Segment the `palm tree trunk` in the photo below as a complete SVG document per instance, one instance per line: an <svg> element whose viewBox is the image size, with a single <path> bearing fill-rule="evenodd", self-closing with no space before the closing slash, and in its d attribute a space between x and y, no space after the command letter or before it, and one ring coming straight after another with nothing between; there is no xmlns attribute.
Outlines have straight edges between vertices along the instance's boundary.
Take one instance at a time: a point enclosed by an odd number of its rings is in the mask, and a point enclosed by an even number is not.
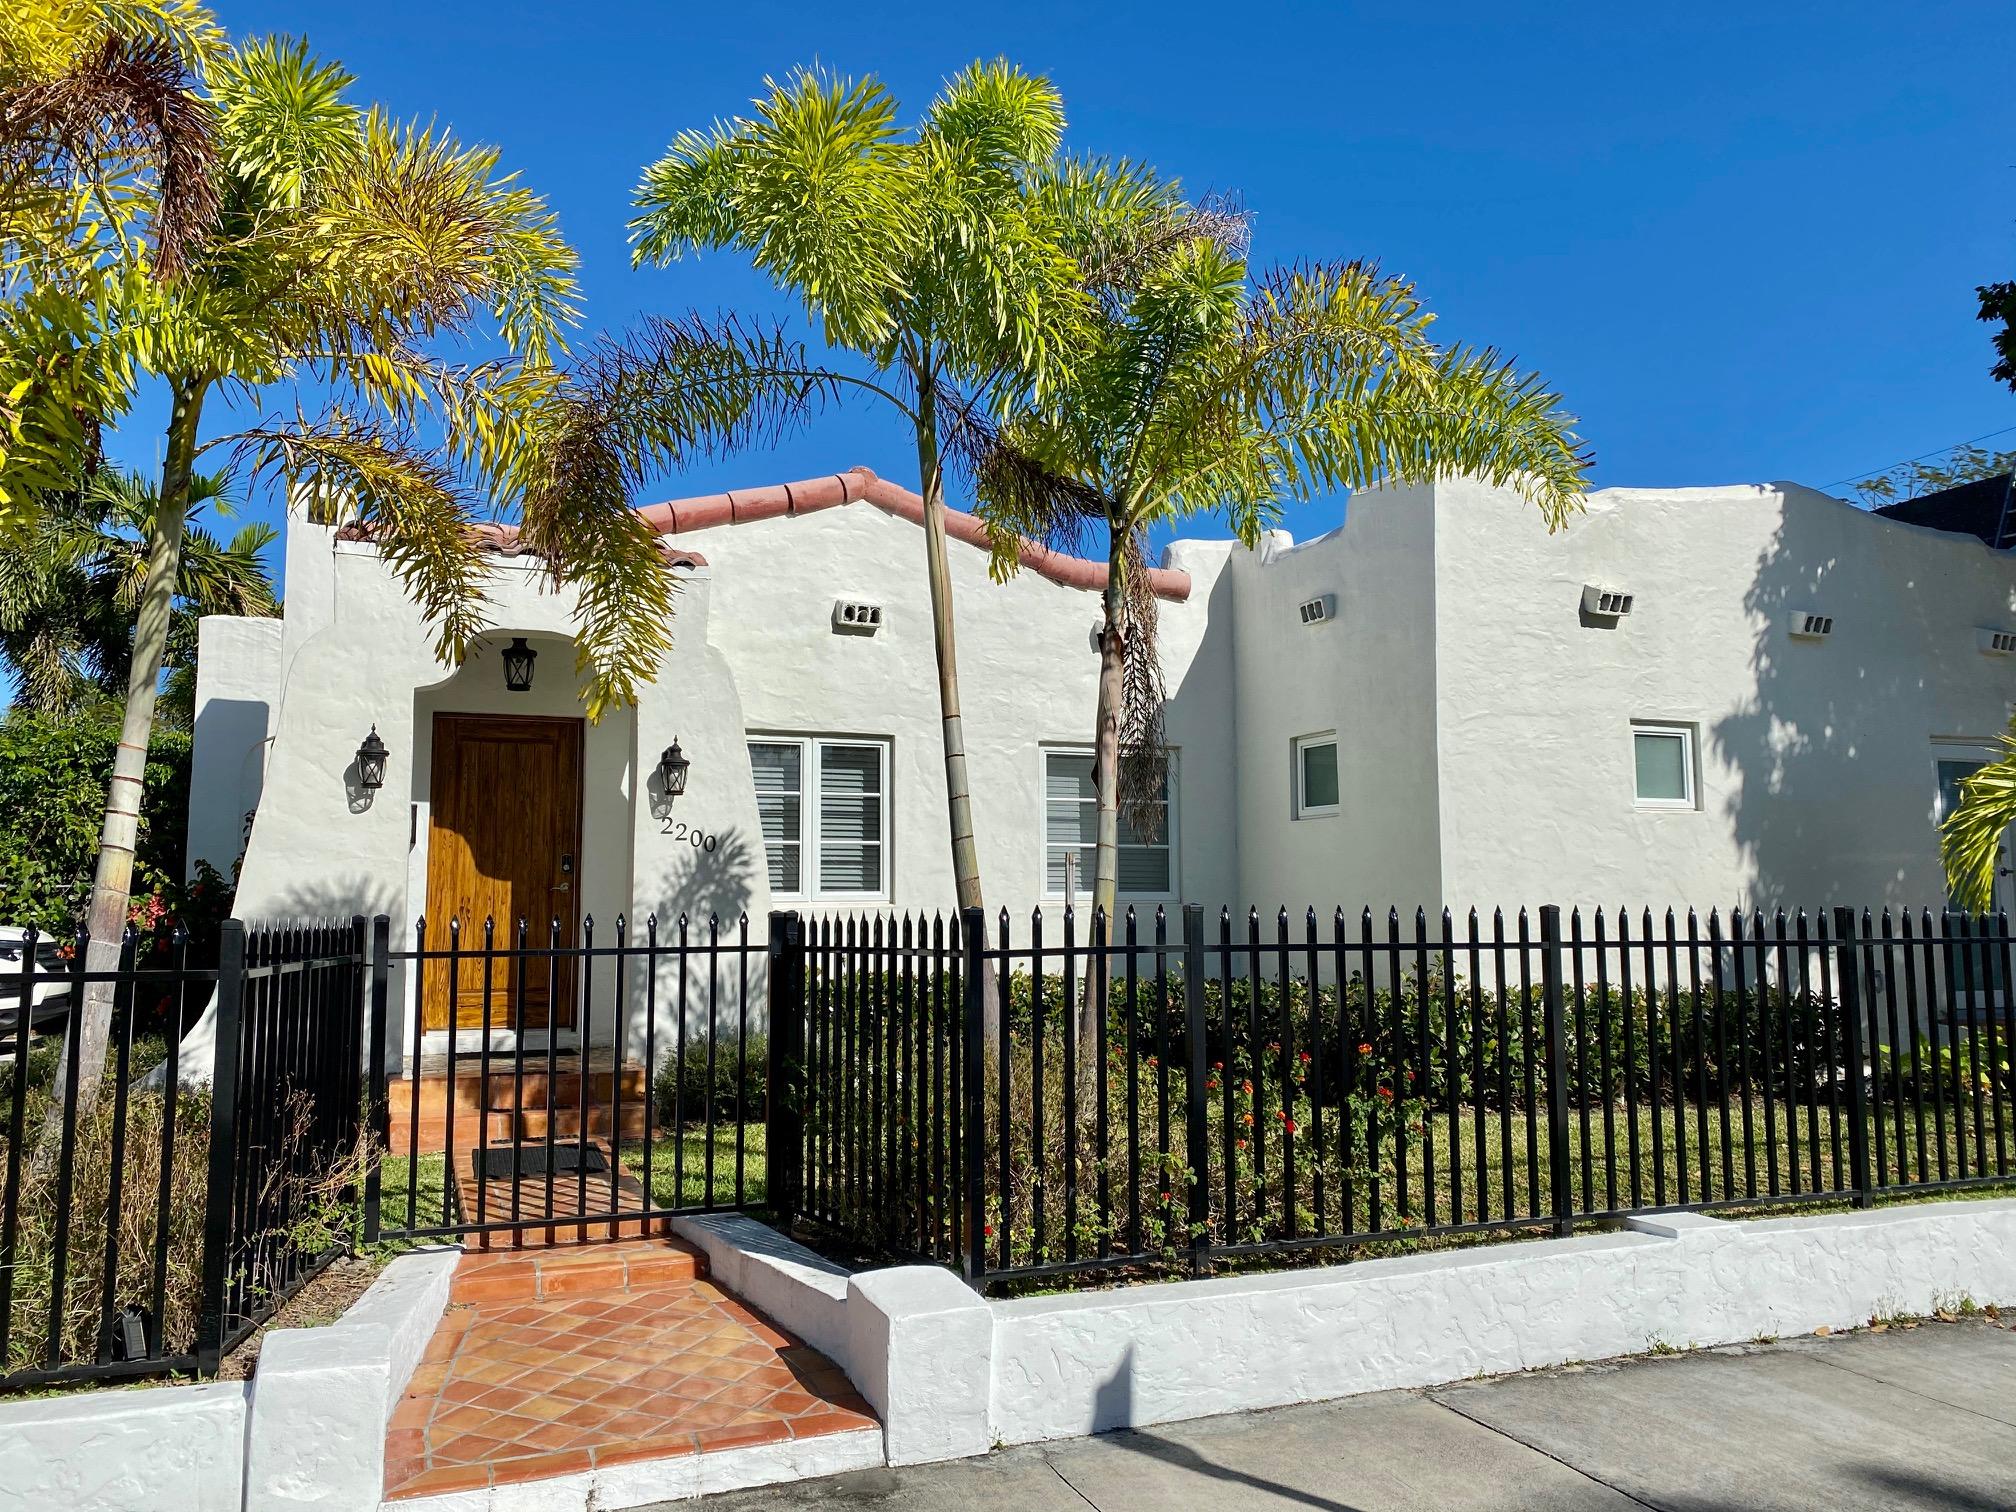
<svg viewBox="0 0 2016 1512"><path fill-rule="evenodd" d="M1108 579L1101 598L1104 616L1099 648L1100 664L1096 703L1094 746L1094 773L1097 823L1093 900L1095 909L1103 909L1110 924L1116 906L1118 859L1118 771L1126 628L1124 533L1109 527Z"/></svg>
<svg viewBox="0 0 2016 1512"><path fill-rule="evenodd" d="M1102 596L1104 618L1099 644L1100 666L1097 689L1094 746L1094 777L1096 804L1096 843L1093 894L1094 917L1103 913L1109 941L1112 937L1117 903L1118 843L1118 772L1125 641L1125 532L1109 526L1109 574ZM1096 997L1088 989L1079 1007L1079 1043L1096 1044Z"/></svg>
<svg viewBox="0 0 2016 1512"><path fill-rule="evenodd" d="M177 382L167 432L166 461L133 643L120 738L111 775L87 921L89 938L85 970L94 973L117 970L128 912L146 764L179 567L199 419L206 386L200 379ZM105 981L86 984L82 1004L75 1007L70 1032L79 1035L77 1102L79 1117L92 1106L102 1081L117 984ZM60 1060L49 1119L60 1127L67 1059ZM41 1150L52 1145L45 1130Z"/></svg>
<svg viewBox="0 0 2016 1512"><path fill-rule="evenodd" d="M959 909L984 906L975 837L962 723L945 522L941 456L936 427L933 377L926 363L916 369L918 400L916 431L933 630L938 677L952 857Z"/></svg>

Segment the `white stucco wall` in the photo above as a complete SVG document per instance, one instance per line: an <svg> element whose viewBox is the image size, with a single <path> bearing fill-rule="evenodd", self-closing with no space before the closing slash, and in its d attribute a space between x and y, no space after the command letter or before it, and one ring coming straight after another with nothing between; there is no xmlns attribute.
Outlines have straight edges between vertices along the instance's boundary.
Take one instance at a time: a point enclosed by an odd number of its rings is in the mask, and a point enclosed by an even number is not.
<svg viewBox="0 0 2016 1512"><path fill-rule="evenodd" d="M433 636L371 546L337 541L332 529L290 521L284 670L262 803L241 877L237 912L247 919L389 913L395 949L408 948L425 896L424 824L410 805L426 798L431 716L436 709L554 712L571 707L579 694L570 643L572 595L552 591L534 562L498 560L491 576L490 632L464 667L451 675L433 653ZM743 908L752 909L752 936L762 940L758 895L763 873L740 701L723 661L706 643L709 573L681 570L674 638L644 703L588 729L584 742L585 808L580 883L602 941L621 910L639 932L655 911L664 937L676 937L679 914L693 914L697 938L717 911L730 931ZM712 854L673 844L648 804L629 800L676 734L696 773L677 817L722 838ZM498 650L518 633L542 650L533 690L524 696L504 693ZM370 796L354 789L354 749L374 723L389 752L386 786ZM393 1045L404 1044L411 1031L402 1012L391 1026ZM395 977L395 1002L411 1002L409 973ZM660 981L659 1001L667 1014L677 999L671 981ZM643 983L632 975L633 1002L641 1001Z"/></svg>
<svg viewBox="0 0 2016 1512"><path fill-rule="evenodd" d="M2016 622L2016 566L1972 539L1897 525L1792 486L1605 491L1555 536L1508 490L1453 483L1361 493L1339 530L1299 546L1277 533L1252 553L1229 542L1179 541L1166 558L1193 578L1188 601L1161 605L1169 736L1177 754L1176 878L1169 900L1263 911L1329 911L1470 905L1931 904L1944 900L1931 817L1936 753L1967 754L2000 732L2016 689L2016 659L1983 656L1976 630ZM770 897L746 747L750 734L886 738L892 755L890 903L907 910L952 908L935 674L920 530L865 503L693 533L709 567L682 571L673 646L638 706L589 731L581 888L600 929L656 914L668 939L684 914L697 941L715 913L731 939L745 911L756 943L773 903L818 913L820 902ZM270 707L265 793L239 896L247 917L388 911L403 944L424 895L429 720L438 709L563 713L574 706L571 595L549 591L533 561L496 562L490 636L459 673L436 662L429 632L373 550L294 521L276 666L270 624L239 632L263 648L204 672L213 703ZM1043 893L1043 750L1088 744L1094 701L1096 596L1027 573L995 584L984 551L951 544L965 722L988 907L1011 912L1019 939ZM1680 722L1696 730L1697 810L1647 810L1633 801L1632 720ZM1294 810L1294 739L1326 730L1339 740L1340 813L1304 818ZM663 833L649 797L658 753L677 736L694 765L675 819L714 841L699 851ZM351 751L374 722L391 751L391 782L369 805L346 787ZM533 694L504 693L496 649L517 633L542 650ZM1613 628L1584 621L1584 582L1631 591L1635 609ZM836 598L882 605L875 636L834 633ZM1832 614L1835 633L1818 645L1791 641L1784 622L1794 608ZM251 724L223 744L200 737L203 771L239 762ZM1327 624L1303 625L1297 606L1321 594L1335 606Z"/></svg>
<svg viewBox="0 0 2016 1512"><path fill-rule="evenodd" d="M1935 750L1964 756L1999 737L2016 696L2016 659L1981 654L1976 628L2016 624L2016 565L1971 537L1900 525L1795 485L1675 490L1607 490L1591 496L1587 513L1550 538L1534 512L1503 491L1457 482L1435 488L1437 708L1444 894L1453 906L1554 902L1569 905L1940 906L1945 897L1934 828ZM1693 812L1636 805L1630 730L1633 719L1685 724L1697 731L1699 804ZM1634 608L1612 628L1584 624L1578 608L1585 582L1633 593ZM1792 640L1785 625L1795 609L1832 615L1834 633L1820 643Z"/></svg>
<svg viewBox="0 0 2016 1512"><path fill-rule="evenodd" d="M893 750L893 900L900 908L939 910L954 907L936 672L920 529L864 504L703 532L691 538L713 568L714 596L709 633L741 692L751 732L888 737ZM990 914L1007 907L1021 936L1030 910L1043 898L1042 750L1091 744L1098 660L1089 637L1100 616L1097 596L1025 572L1000 585L989 579L987 553L956 541L949 545L964 724L982 872ZM1216 591L1225 551L1207 549L1171 559L1194 574L1190 601L1161 605L1160 635L1171 702L1166 734L1177 755L1176 888L1173 897L1215 905L1233 894L1234 817L1223 799L1235 782L1229 644L1209 637L1230 596ZM873 637L833 633L831 612L836 598L883 604L885 624ZM1149 915L1156 899L1137 899Z"/></svg>
<svg viewBox="0 0 2016 1512"><path fill-rule="evenodd" d="M192 877L199 859L228 874L244 847L248 821L260 803L274 706L280 690L284 623L281 619L214 616L199 621L197 679L193 727L194 744L187 823L186 867Z"/></svg>
<svg viewBox="0 0 2016 1512"><path fill-rule="evenodd" d="M1629 1221L1624 1232L1362 1261L1342 1266L994 1302L992 1419L996 1442L1018 1443L1544 1367L1642 1352L1655 1342L1684 1349L1859 1326L1878 1314L1927 1314L1963 1295L1983 1304L2016 1297L2016 1202L1947 1203L1745 1222L1679 1213Z"/></svg>
<svg viewBox="0 0 2016 1512"><path fill-rule="evenodd" d="M1353 500L1344 527L1297 546L1281 531L1267 537L1258 553L1234 551L1230 565L1238 740L1237 806L1241 862L1237 902L1260 906L1264 939L1273 938L1273 910L1286 904L1298 939L1304 909L1315 904L1327 938L1331 909L1343 902L1353 914L1365 902L1384 907L1433 904L1442 893L1436 841L1438 804L1434 671L1435 544L1428 489L1403 489L1362 494ZM1339 813L1299 817L1295 805L1294 742L1302 736L1333 731L1338 738ZM1299 605L1321 594L1332 597L1333 618L1314 626L1301 623Z"/></svg>
<svg viewBox="0 0 2016 1512"><path fill-rule="evenodd" d="M249 1382L221 1382L198 1385L90 1392L0 1404L0 1512L162 1512L239 1512L242 1503Z"/></svg>

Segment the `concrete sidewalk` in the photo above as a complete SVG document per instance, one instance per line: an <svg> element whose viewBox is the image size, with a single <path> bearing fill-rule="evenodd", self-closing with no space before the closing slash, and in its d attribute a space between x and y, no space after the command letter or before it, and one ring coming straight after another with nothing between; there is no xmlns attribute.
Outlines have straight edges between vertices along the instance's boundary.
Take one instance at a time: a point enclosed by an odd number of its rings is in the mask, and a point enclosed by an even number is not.
<svg viewBox="0 0 2016 1512"><path fill-rule="evenodd" d="M1720 1509L2016 1508L2016 1333L1988 1322L1969 1322L1784 1342L1557 1370L1417 1392L1398 1392L1007 1450L982 1459L894 1471L876 1471L709 1498L708 1512L1088 1512L1130 1512L1195 1507L1224 1512L1314 1508L1314 1512L1438 1512L1493 1509Z"/></svg>

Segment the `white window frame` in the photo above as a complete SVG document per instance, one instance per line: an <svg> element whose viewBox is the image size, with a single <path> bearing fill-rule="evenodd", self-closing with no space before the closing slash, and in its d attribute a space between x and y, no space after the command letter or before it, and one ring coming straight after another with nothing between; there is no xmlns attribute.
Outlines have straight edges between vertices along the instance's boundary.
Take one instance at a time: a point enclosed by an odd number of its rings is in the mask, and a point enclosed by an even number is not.
<svg viewBox="0 0 2016 1512"><path fill-rule="evenodd" d="M1169 855L1169 890L1160 892L1137 892L1120 889L1117 896L1134 902L1173 902L1181 899L1180 845L1179 752L1174 746L1167 751L1165 834L1162 843ZM1058 741L1038 747L1037 762L1039 898L1047 902L1065 902L1063 889L1052 886L1049 877L1049 858L1051 847L1047 833L1048 761L1051 754L1094 757L1092 746ZM1096 845L1082 849L1077 873L1078 891L1073 902L1087 902L1091 898L1096 877Z"/></svg>
<svg viewBox="0 0 2016 1512"><path fill-rule="evenodd" d="M1634 806L1640 809L1672 812L1699 810L1698 744L1696 729L1693 725L1668 721L1632 720L1629 729L1629 765ZM1682 799L1647 798L1639 794L1637 784L1636 742L1641 735L1677 739L1682 746L1685 795Z"/></svg>
<svg viewBox="0 0 2016 1512"><path fill-rule="evenodd" d="M1341 755L1337 733L1334 729L1295 737L1290 744L1293 767L1294 808L1292 817L1297 820L1338 816L1341 812ZM1340 758L1337 770L1339 785L1339 801L1331 804L1311 804L1307 799L1303 756L1304 750L1328 745Z"/></svg>
<svg viewBox="0 0 2016 1512"><path fill-rule="evenodd" d="M893 896L893 835L892 744L888 737L848 735L806 735L751 731L745 734L745 745L796 745L800 751L800 890L792 891L772 890L772 899L811 902L888 902ZM881 856L881 889L870 891L831 889L821 886L821 751L834 746L874 748L879 753L881 788L880 824L877 842Z"/></svg>

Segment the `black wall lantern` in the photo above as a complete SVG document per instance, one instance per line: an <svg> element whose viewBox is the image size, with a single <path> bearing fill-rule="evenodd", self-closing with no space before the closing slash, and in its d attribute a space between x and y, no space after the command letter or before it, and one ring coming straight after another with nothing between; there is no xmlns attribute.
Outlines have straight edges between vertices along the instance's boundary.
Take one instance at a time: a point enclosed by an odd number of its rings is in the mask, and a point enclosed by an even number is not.
<svg viewBox="0 0 2016 1512"><path fill-rule="evenodd" d="M659 770L664 796L668 803L685 793L690 762L683 754L676 736L672 744L663 752L659 764Z"/></svg>
<svg viewBox="0 0 2016 1512"><path fill-rule="evenodd" d="M532 685L534 668L538 653L530 647L523 636L516 636L502 654L507 690L515 692L529 691Z"/></svg>
<svg viewBox="0 0 2016 1512"><path fill-rule="evenodd" d="M375 728L375 723L370 732L357 750L358 786L361 790L372 791L380 789L384 783L388 750Z"/></svg>

